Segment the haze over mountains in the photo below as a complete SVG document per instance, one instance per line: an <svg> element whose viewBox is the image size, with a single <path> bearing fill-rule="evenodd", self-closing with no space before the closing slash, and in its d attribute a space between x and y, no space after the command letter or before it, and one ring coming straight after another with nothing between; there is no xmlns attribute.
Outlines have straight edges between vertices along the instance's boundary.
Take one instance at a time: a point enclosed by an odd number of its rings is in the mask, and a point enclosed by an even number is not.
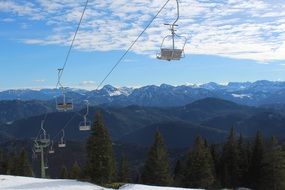
<svg viewBox="0 0 285 190"><path fill-rule="evenodd" d="M130 105L151 106L165 107L172 106L182 106L200 99L211 97L227 100L242 104L257 106L269 104L281 104L285 103L285 82L261 80L263 81L249 82L231 82L226 85L221 85L213 82L201 85L191 85L173 86L165 84L158 86L152 85L134 89L126 87L116 88L110 85L105 86L99 90L90 91L79 89L75 89L67 88L67 97L73 98L74 103L80 105L84 99L89 99L90 103L94 105L101 105L103 104L113 106L126 106ZM0 92L0 100L33 100L54 101L54 98L60 94L60 91L56 89L51 89L33 90L28 89L24 90L9 90Z"/></svg>

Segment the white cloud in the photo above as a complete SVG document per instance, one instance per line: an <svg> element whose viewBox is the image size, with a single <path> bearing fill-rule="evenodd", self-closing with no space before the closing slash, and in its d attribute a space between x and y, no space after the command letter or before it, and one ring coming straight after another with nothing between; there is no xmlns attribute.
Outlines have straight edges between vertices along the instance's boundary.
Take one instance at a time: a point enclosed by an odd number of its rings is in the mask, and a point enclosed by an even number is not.
<svg viewBox="0 0 285 190"><path fill-rule="evenodd" d="M42 83L47 81L44 79L37 79L35 80L34 81L34 82L38 83Z"/></svg>
<svg viewBox="0 0 285 190"><path fill-rule="evenodd" d="M10 18L4 18L0 21L4 22L9 23L16 21L14 19Z"/></svg>
<svg viewBox="0 0 285 190"><path fill-rule="evenodd" d="M77 88L89 90L93 90L96 89L97 85L97 83L91 80L84 80L86 81L82 81L78 84L74 84L70 85L74 88Z"/></svg>
<svg viewBox="0 0 285 190"><path fill-rule="evenodd" d="M179 25L177 32L186 36L193 35L186 47L186 54L200 54L215 55L240 59L250 59L265 63L276 60L285 60L285 7L281 0L227 0L219 1L205 0L201 1L197 0L181 0L181 18L178 23ZM126 0L99 0L90 2L75 44L75 48L87 51L103 51L127 49L130 44L144 28L148 22L165 2L165 0L134 0L130 1ZM37 38L31 38L23 40L24 43L31 44L51 45L49 44L69 45L72 38L81 14L85 1L71 0L34 0L28 3L20 1L12 0L0 3L0 11L11 12L16 15L24 17L31 20L39 20L47 25L53 31L50 35ZM175 1L170 1L167 7L159 16L134 47L133 51L142 54L148 54L153 56L160 46L163 37L169 34L168 28L162 24L172 22L175 18Z"/></svg>
<svg viewBox="0 0 285 190"><path fill-rule="evenodd" d="M79 84L82 85L94 85L95 83L96 82L89 80L91 81L83 81Z"/></svg>

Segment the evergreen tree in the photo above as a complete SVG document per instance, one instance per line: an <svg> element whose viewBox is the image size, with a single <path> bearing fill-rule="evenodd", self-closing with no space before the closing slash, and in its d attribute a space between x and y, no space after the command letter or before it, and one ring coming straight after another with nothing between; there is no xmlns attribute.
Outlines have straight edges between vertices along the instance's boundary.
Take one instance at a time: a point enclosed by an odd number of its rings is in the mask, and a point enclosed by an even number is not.
<svg viewBox="0 0 285 190"><path fill-rule="evenodd" d="M68 175L69 177L68 172L68 171L66 167L64 166L62 166L60 172L60 178L63 179L68 179Z"/></svg>
<svg viewBox="0 0 285 190"><path fill-rule="evenodd" d="M270 144L267 151L266 150L265 163L265 172L263 172L267 175L265 176L263 189L281 190L285 189L285 180L284 182L285 176L285 152L281 150L283 149L278 144L278 142L276 138L272 137Z"/></svg>
<svg viewBox="0 0 285 190"><path fill-rule="evenodd" d="M109 136L108 131L104 124L103 119L100 112L97 112L96 115L94 124L92 128L91 136L89 138L87 142L87 163L86 170L87 174L94 183L101 184L105 184L110 183L114 181L116 176L115 161L114 155L112 147L112 143Z"/></svg>
<svg viewBox="0 0 285 190"><path fill-rule="evenodd" d="M221 187L220 180L221 182L221 170L222 172L221 167L222 163L221 162L221 155L219 151L218 152L218 148L217 145L212 144L210 147L210 150L213 161L214 168L215 180L213 186L214 187L216 188Z"/></svg>
<svg viewBox="0 0 285 190"><path fill-rule="evenodd" d="M31 166L28 160L27 154L25 150L22 150L17 158L15 159L16 163L14 164L16 167L16 175L20 176L24 176L31 177L33 174Z"/></svg>
<svg viewBox="0 0 285 190"><path fill-rule="evenodd" d="M238 141L239 157L239 166L241 174L240 182L240 186L242 186L247 187L249 184L248 177L249 179L249 173L250 157L251 153L250 148L250 144L247 142L245 142L243 137L241 133Z"/></svg>
<svg viewBox="0 0 285 190"><path fill-rule="evenodd" d="M6 165L6 161L4 152L1 150L0 151L0 175L4 175L7 174L7 170L5 166Z"/></svg>
<svg viewBox="0 0 285 190"><path fill-rule="evenodd" d="M130 178L129 175L130 177L129 171L129 167L128 160L125 154L122 154L119 166L118 175L118 181L121 182L126 183L130 182Z"/></svg>
<svg viewBox="0 0 285 190"><path fill-rule="evenodd" d="M73 179L80 179L81 169L78 163L76 162L75 161L71 169L70 174L70 178Z"/></svg>
<svg viewBox="0 0 285 190"><path fill-rule="evenodd" d="M182 186L183 172L181 162L180 160L177 160L175 166L173 174L174 186L178 186L176 187Z"/></svg>
<svg viewBox="0 0 285 190"><path fill-rule="evenodd" d="M171 184L172 180L170 174L169 161L168 154L165 147L162 137L159 131L157 131L155 135L155 139L154 143L151 147L145 164L141 178L141 179L144 184L155 185L166 186Z"/></svg>
<svg viewBox="0 0 285 190"><path fill-rule="evenodd" d="M249 170L249 175L250 187L254 189L263 189L265 172L264 168L265 160L264 161L265 152L263 138L262 134L259 132L258 132L255 138L254 144L253 144L251 160Z"/></svg>
<svg viewBox="0 0 285 190"><path fill-rule="evenodd" d="M209 148L206 147L204 142L205 142L201 137L197 137L195 143L193 151L189 153L186 168L184 181L184 185L187 187L203 188L207 188L211 187L214 182L214 171L213 161Z"/></svg>
<svg viewBox="0 0 285 190"><path fill-rule="evenodd" d="M232 128L226 143L224 146L222 156L222 183L223 187L238 187L240 183L241 173L239 166L239 164L240 158L237 140L235 136L234 129Z"/></svg>

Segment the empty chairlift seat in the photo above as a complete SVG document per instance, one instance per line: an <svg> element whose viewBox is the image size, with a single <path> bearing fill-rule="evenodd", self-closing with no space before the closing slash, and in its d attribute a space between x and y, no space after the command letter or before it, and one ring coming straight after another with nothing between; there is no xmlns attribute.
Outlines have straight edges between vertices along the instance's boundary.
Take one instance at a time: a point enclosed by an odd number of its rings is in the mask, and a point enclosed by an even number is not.
<svg viewBox="0 0 285 190"><path fill-rule="evenodd" d="M59 148L63 148L66 147L66 143L65 142L61 140L60 142L59 140L58 146Z"/></svg>
<svg viewBox="0 0 285 190"><path fill-rule="evenodd" d="M82 131L87 131L91 130L91 122L89 121L83 121L81 122L80 122L79 126L79 130Z"/></svg>
<svg viewBox="0 0 285 190"><path fill-rule="evenodd" d="M56 107L58 111L66 111L73 110L73 101L69 99L65 98L65 96L61 96L57 98L56 101Z"/></svg>
<svg viewBox="0 0 285 190"><path fill-rule="evenodd" d="M157 54L157 58L161 60L165 60L169 61L174 60L179 60L182 58L184 58L184 50L186 43L187 39L185 37L176 35L174 32L173 35L169 35L164 38L161 45L160 52Z"/></svg>
<svg viewBox="0 0 285 190"><path fill-rule="evenodd" d="M65 138L65 133L63 129L62 132L62 136L59 142L58 141L58 146L59 148L63 148L67 146L66 145L64 138Z"/></svg>
<svg viewBox="0 0 285 190"><path fill-rule="evenodd" d="M181 49L172 49L162 48L160 54L157 55L157 57L158 59L171 61L172 60L180 60L182 58L183 50Z"/></svg>

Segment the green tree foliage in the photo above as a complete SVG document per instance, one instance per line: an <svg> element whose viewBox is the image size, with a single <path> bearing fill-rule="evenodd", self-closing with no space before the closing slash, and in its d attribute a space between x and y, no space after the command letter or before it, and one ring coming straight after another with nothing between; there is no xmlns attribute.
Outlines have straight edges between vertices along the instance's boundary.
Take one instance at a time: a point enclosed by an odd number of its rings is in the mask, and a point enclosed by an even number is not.
<svg viewBox="0 0 285 190"><path fill-rule="evenodd" d="M121 159L119 165L118 172L118 176L117 178L119 182L126 183L130 182L130 176L129 165L128 160L125 154L122 154Z"/></svg>
<svg viewBox="0 0 285 190"><path fill-rule="evenodd" d="M263 137L261 133L259 132L258 132L255 138L254 144L253 144L251 160L249 170L249 175L250 187L254 189L263 189L265 173L265 150Z"/></svg>
<svg viewBox="0 0 285 190"><path fill-rule="evenodd" d="M281 190L285 189L285 180L284 182L285 176L285 153L282 149L278 144L278 142L276 138L272 137L270 144L267 151L266 150L265 163L265 172L264 184L263 189Z"/></svg>
<svg viewBox="0 0 285 190"><path fill-rule="evenodd" d="M240 183L241 174L239 160L240 162L240 155L239 151L238 144L235 134L234 129L232 128L228 137L227 141L224 146L222 156L222 183L223 187L237 187Z"/></svg>
<svg viewBox="0 0 285 190"><path fill-rule="evenodd" d="M221 185L221 173L222 169L221 167L222 165L221 160L221 156L217 145L212 144L210 147L210 150L213 161L214 168L215 174L215 180L213 186L214 187L220 187Z"/></svg>
<svg viewBox="0 0 285 190"><path fill-rule="evenodd" d="M177 160L175 166L173 174L173 180L174 180L173 182L174 186L178 186L178 187L182 185L183 173L182 165L180 160Z"/></svg>
<svg viewBox="0 0 285 190"><path fill-rule="evenodd" d="M63 179L68 179L68 177L69 177L67 168L64 166L62 166L60 172L60 178Z"/></svg>
<svg viewBox="0 0 285 190"><path fill-rule="evenodd" d="M80 179L81 169L78 163L76 162L75 161L70 171L70 178L73 179Z"/></svg>
<svg viewBox="0 0 285 190"><path fill-rule="evenodd" d="M245 141L242 135L241 134L238 141L239 157L239 170L241 175L240 176L240 186L247 187L249 184L249 170L251 155L250 143Z"/></svg>
<svg viewBox="0 0 285 190"><path fill-rule="evenodd" d="M98 184L105 184L110 183L114 181L116 176L115 161L114 155L112 147L112 143L108 133L108 131L104 124L103 119L100 112L96 112L95 121L92 130L91 135L87 142L87 159L86 172L92 181Z"/></svg>
<svg viewBox="0 0 285 190"><path fill-rule="evenodd" d="M187 187L203 188L207 188L211 187L214 182L214 169L212 156L210 152L209 148L206 147L205 142L200 136L198 137L197 137L195 142L194 149L189 153L187 161L184 179L184 186Z"/></svg>
<svg viewBox="0 0 285 190"><path fill-rule="evenodd" d="M4 152L6 151L1 150L0 153L0 174L8 174L9 168L8 155Z"/></svg>
<svg viewBox="0 0 285 190"><path fill-rule="evenodd" d="M162 136L161 135L159 131L157 131L155 135L155 140L149 151L148 155L143 171L141 178L142 182L146 184L153 185L157 185L166 186L171 184L172 180L170 174L169 161L168 154L165 147Z"/></svg>
<svg viewBox="0 0 285 190"><path fill-rule="evenodd" d="M7 158L7 159L4 163L6 174L11 175L21 176L25 176L29 177L33 176L33 174L31 166L28 159L27 154L25 150L22 150L18 155L16 154L10 154Z"/></svg>

